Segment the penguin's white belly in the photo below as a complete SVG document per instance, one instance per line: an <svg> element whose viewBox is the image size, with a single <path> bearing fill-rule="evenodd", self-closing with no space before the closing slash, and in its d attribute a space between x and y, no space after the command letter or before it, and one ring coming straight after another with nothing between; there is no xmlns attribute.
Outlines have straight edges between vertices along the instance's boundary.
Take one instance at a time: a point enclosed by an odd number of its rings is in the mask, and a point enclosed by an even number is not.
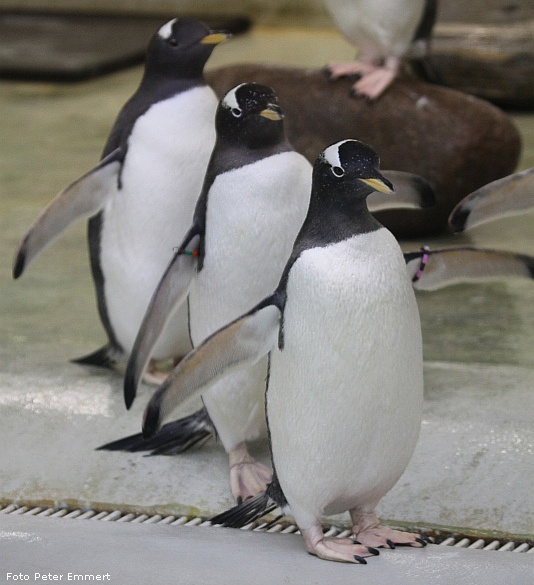
<svg viewBox="0 0 534 585"><path fill-rule="evenodd" d="M341 512L358 506L375 505L400 477L412 454L419 432L423 393L421 332L417 307L398 244L386 228L356 236L348 241L304 252L294 265L289 276L283 325L285 349L272 352L267 408L274 463L282 489L301 528L308 528L320 514Z"/></svg>
<svg viewBox="0 0 534 585"><path fill-rule="evenodd" d="M243 314L275 290L307 211L311 186L311 167L308 161L297 152L283 152L249 165L218 175L209 191L207 206L204 264L190 290L191 335L195 346L218 329Z"/></svg>
<svg viewBox="0 0 534 585"><path fill-rule="evenodd" d="M294 152L285 152L220 175L216 178L208 194L204 265L191 287L189 299L191 336L195 346L217 330L251 309L275 290L306 214L311 186L311 166L305 158ZM231 450L239 442L256 438L265 432L263 396L267 371L265 359L253 367L226 377L215 384L204 395L204 401L226 450Z"/></svg>
<svg viewBox="0 0 534 585"><path fill-rule="evenodd" d="M402 56L409 49L423 12L425 0L397 0L393 2L389 0L327 0L327 4L338 28L346 38L357 46L363 55L372 58L383 58L391 55Z"/></svg>
<svg viewBox="0 0 534 585"><path fill-rule="evenodd" d="M188 91L151 107L136 123L129 140L127 154L122 173L122 188L104 209L100 257L104 278L104 293L110 322L118 340L126 352L130 352L150 299L165 269L172 257L174 247L179 246L192 221L193 214L215 139L214 118L217 101L213 91L207 87L199 87ZM166 328L154 351L154 358L161 359L182 354L190 347L188 331L187 306L178 310Z"/></svg>

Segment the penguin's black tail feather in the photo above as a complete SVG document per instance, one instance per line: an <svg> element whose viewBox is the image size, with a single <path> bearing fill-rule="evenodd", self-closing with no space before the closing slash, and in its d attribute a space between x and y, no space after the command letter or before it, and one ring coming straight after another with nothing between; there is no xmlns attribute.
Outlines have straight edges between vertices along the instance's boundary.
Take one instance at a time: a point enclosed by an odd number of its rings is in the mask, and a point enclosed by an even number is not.
<svg viewBox="0 0 534 585"><path fill-rule="evenodd" d="M278 507L268 494L269 487L265 491L210 519L213 525L221 525L225 527L240 528L266 515Z"/></svg>
<svg viewBox="0 0 534 585"><path fill-rule="evenodd" d="M111 345L107 344L101 348L85 356L79 358L71 359L70 361L77 364L95 366L105 368L111 368L117 364L121 352L113 348Z"/></svg>
<svg viewBox="0 0 534 585"><path fill-rule="evenodd" d="M108 443L97 448L97 450L122 451L130 452L151 451L150 455L173 455L181 453L189 449L195 445L216 435L215 428L205 408L201 408L193 414L163 426L155 436L149 439L144 439L142 433L133 435Z"/></svg>

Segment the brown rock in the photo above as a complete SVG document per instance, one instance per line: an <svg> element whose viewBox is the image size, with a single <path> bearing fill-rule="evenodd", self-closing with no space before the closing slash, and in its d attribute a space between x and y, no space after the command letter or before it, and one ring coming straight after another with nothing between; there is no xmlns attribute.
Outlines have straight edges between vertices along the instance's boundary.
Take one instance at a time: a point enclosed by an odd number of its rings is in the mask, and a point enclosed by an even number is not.
<svg viewBox="0 0 534 585"><path fill-rule="evenodd" d="M329 82L322 71L255 65L237 65L210 71L206 78L220 97L239 82L255 81L272 87L277 93L284 112L288 137L295 148L313 162L321 150L331 143L348 138L356 138L373 146L380 155L382 168L416 173L430 181L436 190L437 206L427 210L398 210L378 214L379 219L399 237L419 237L445 231L448 214L459 200L480 186L515 171L520 151L520 137L511 120L500 110L486 102L450 89L415 81L398 80L382 98L371 104L349 96L351 84L349 80Z"/></svg>

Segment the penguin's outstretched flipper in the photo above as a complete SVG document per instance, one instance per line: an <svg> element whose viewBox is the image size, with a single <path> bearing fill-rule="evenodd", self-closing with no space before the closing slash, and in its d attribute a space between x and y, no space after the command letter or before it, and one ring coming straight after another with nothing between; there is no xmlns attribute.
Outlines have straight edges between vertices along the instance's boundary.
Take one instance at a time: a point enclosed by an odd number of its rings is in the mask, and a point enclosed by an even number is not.
<svg viewBox="0 0 534 585"><path fill-rule="evenodd" d="M458 233L501 217L517 215L524 210L534 209L534 167L512 174L488 184L473 192L458 203L449 216L449 224L453 231Z"/></svg>
<svg viewBox="0 0 534 585"><path fill-rule="evenodd" d="M181 453L217 434L205 408L202 408L192 414L176 421L164 425L155 437L145 440L141 433L133 435L108 443L97 448L97 450L122 451L128 452L151 451L150 455L173 455Z"/></svg>
<svg viewBox="0 0 534 585"><path fill-rule="evenodd" d="M43 250L72 224L76 221L89 218L100 211L113 193L119 188L123 154L122 149L118 148L108 155L94 168L60 192L41 213L34 222L20 242L14 255L13 270L13 275L15 279L22 275L27 265Z"/></svg>
<svg viewBox="0 0 534 585"><path fill-rule="evenodd" d="M124 397L127 410L131 407L135 398L138 385L149 361L153 350L165 326L175 311L183 302L187 296L191 282L196 272L196 257L199 249L200 237L194 226L186 236L181 246L176 252L164 273L151 299L142 322L129 358L125 374L124 385Z"/></svg>
<svg viewBox="0 0 534 585"><path fill-rule="evenodd" d="M437 249L431 251L426 247L415 252L404 253L408 274L412 281L414 288L418 290L436 290L459 283L498 280L509 278L525 278L534 279L534 257L511 252L467 246Z"/></svg>
<svg viewBox="0 0 534 585"><path fill-rule="evenodd" d="M434 206L436 201L433 187L423 178L417 175L407 172L390 170L381 172L395 187L395 192L390 194L375 192L370 194L367 199L368 207L371 212L381 211L381 210L402 208L411 209L422 209Z"/></svg>
<svg viewBox="0 0 534 585"><path fill-rule="evenodd" d="M208 338L199 346L188 354L176 367L164 383L153 395L145 411L143 425L143 437L149 438L156 434L161 424L168 414L182 402L230 372L242 367L253 365L278 344L281 315L281 310L274 294L258 305L250 312L224 327Z"/></svg>

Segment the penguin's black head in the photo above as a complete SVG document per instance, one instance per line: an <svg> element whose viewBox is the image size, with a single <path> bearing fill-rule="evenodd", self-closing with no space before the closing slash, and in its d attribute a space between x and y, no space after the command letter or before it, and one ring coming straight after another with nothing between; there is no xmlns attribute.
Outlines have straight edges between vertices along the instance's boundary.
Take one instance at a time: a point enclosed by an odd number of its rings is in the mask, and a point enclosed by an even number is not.
<svg viewBox="0 0 534 585"><path fill-rule="evenodd" d="M161 75L176 78L193 78L202 77L204 66L216 45L230 37L229 33L211 31L201 20L175 18L165 24L155 33L150 42L147 53L146 62L146 74Z"/></svg>
<svg viewBox="0 0 534 585"><path fill-rule="evenodd" d="M379 164L380 160L377 154L371 147L357 140L350 139L335 143L324 150L316 160L313 171L313 179L316 190L323 194L334 193L336 197L344 197L350 199L365 200L371 192L376 191L383 193L390 193L394 191L393 185L379 172Z"/></svg>
<svg viewBox="0 0 534 585"><path fill-rule="evenodd" d="M236 144L240 144L252 149L271 147L285 140L283 125L283 114L276 95L271 88L255 83L244 83L235 87L226 94L219 104L216 115L216 127L219 139Z"/></svg>

